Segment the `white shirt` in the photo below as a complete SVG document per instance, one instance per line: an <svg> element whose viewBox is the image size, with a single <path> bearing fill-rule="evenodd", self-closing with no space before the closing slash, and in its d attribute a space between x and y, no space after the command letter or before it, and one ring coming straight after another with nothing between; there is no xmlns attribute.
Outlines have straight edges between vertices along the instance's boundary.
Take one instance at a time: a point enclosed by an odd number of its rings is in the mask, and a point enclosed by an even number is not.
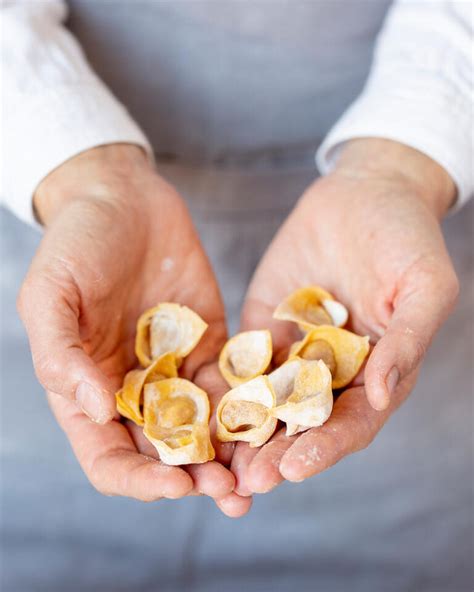
<svg viewBox="0 0 474 592"><path fill-rule="evenodd" d="M356 137L379 137L392 139L413 147L428 155L446 169L456 184L458 191L457 208L474 194L473 95L473 5L471 1L446 1L398 0L391 8L378 40L370 76L363 92L332 129L318 150L317 163L321 173L327 173L333 168L342 143ZM1 199L19 218L33 224L32 196L40 181L55 168L78 153L98 145L125 142L141 145L152 155L152 149L144 134L127 112L91 69L79 45L63 24L67 14L66 4L60 0L2 0L2 112Z"/></svg>

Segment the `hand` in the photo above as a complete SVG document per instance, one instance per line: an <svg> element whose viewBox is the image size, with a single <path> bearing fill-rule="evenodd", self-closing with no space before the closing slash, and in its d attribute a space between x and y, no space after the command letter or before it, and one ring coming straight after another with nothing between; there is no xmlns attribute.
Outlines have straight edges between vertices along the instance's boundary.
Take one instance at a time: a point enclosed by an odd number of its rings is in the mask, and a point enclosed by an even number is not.
<svg viewBox="0 0 474 592"><path fill-rule="evenodd" d="M457 280L445 247L438 220L449 206L455 195L454 185L445 171L427 157L412 149L390 141L370 139L354 141L346 147L334 172L310 186L272 242L257 269L248 291L242 317L242 330L271 327L277 354L284 352L296 337L292 324L272 320L272 313L276 305L290 292L305 285L317 284L327 289L350 308L352 331L370 337L375 346L359 379L336 400L332 416L325 425L288 439L282 429L260 450L250 449L245 443L239 443L234 454L231 467L237 479L236 491L242 495L268 491L284 479L299 481L324 470L345 456L367 446L391 414L408 395L414 384L417 370L434 335L452 308L458 292Z"/></svg>
<svg viewBox="0 0 474 592"><path fill-rule="evenodd" d="M120 422L115 410L115 393L127 371L135 365L134 340L136 322L142 311L160 301L176 301L189 306L205 319L209 327L198 348L186 361L185 372L188 379L215 359L226 336L224 310L215 278L184 204L173 188L157 175L140 148L127 145L113 145L89 150L62 165L41 183L35 195L35 205L39 219L46 225L46 232L20 292L18 308L28 333L36 374L48 393L49 403L59 423L66 433L81 465L93 485L104 494L129 496L143 500L154 500L161 497L174 498L200 493L212 496L229 515L242 515L251 503L233 493L234 477L223 465L216 461L182 468L166 466L156 460L156 451L131 422ZM225 447L217 447L217 454L225 458Z"/></svg>

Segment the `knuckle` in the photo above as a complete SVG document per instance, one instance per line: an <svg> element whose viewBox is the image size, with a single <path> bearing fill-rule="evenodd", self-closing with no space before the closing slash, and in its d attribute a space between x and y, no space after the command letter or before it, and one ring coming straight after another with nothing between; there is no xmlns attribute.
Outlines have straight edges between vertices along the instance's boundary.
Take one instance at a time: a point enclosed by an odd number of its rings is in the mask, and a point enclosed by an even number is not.
<svg viewBox="0 0 474 592"><path fill-rule="evenodd" d="M414 336L412 342L412 346L414 354L414 358L418 363L425 357L427 349L427 344L418 336Z"/></svg>
<svg viewBox="0 0 474 592"><path fill-rule="evenodd" d="M349 449L355 452L364 450L372 444L384 422L379 413L367 408L367 404L364 399L356 412L352 424L352 429L348 431L352 434Z"/></svg>
<svg viewBox="0 0 474 592"><path fill-rule="evenodd" d="M376 433L372 432L366 434L364 438L362 439L361 444L360 450L364 450L368 448L374 441L376 436Z"/></svg>
<svg viewBox="0 0 474 592"><path fill-rule="evenodd" d="M95 481L91 479L89 479L89 480L96 491L102 495L109 497L111 497L115 494L112 493L98 481Z"/></svg>
<svg viewBox="0 0 474 592"><path fill-rule="evenodd" d="M373 442L373 438L369 438L371 439L368 439L362 443L360 445L356 451L358 452L362 452L365 450L367 450L372 443Z"/></svg>
<svg viewBox="0 0 474 592"><path fill-rule="evenodd" d="M409 354L409 357L412 361L411 367L414 368L424 359L428 347L424 340L418 335L411 331L407 333L406 346L407 346L406 350Z"/></svg>
<svg viewBox="0 0 474 592"><path fill-rule="evenodd" d="M36 374L42 386L47 389L49 388L54 391L57 391L57 385L52 389L52 384L57 382L58 376L59 378L64 370L63 365L59 363L57 359L48 352L44 353L33 352L33 361Z"/></svg>
<svg viewBox="0 0 474 592"><path fill-rule="evenodd" d="M119 488L120 492L119 495L125 495L133 498L139 501L147 503L155 501L159 499L150 488L137 485L141 482L140 475L143 465L138 465L123 472L120 479Z"/></svg>
<svg viewBox="0 0 474 592"><path fill-rule="evenodd" d="M460 287L459 280L455 271L450 262L444 262L443 264L439 264L433 272L431 278L431 290L436 293L441 310L450 310L455 304L459 295Z"/></svg>
<svg viewBox="0 0 474 592"><path fill-rule="evenodd" d="M359 435L359 436L353 446L352 451L355 452L360 452L368 448L373 442L376 436L376 432L366 430L363 434Z"/></svg>
<svg viewBox="0 0 474 592"><path fill-rule="evenodd" d="M32 295L33 290L31 284L31 280L25 279L18 293L16 301L16 307L19 314L22 319L24 319L25 313L31 301Z"/></svg>
<svg viewBox="0 0 474 592"><path fill-rule="evenodd" d="M89 480L96 491L102 495L108 497L113 497L117 495L117 494L113 492L100 481L94 481L90 479Z"/></svg>
<svg viewBox="0 0 474 592"><path fill-rule="evenodd" d="M140 494L136 496L135 497L136 500L146 503L151 503L159 500L160 498L150 494Z"/></svg>
<svg viewBox="0 0 474 592"><path fill-rule="evenodd" d="M365 422L364 422L362 427L357 434L351 447L354 452L362 451L366 449L371 445L375 438L376 432L373 428L370 421L366 418Z"/></svg>
<svg viewBox="0 0 474 592"><path fill-rule="evenodd" d="M448 298L448 304L451 308L455 305L458 299L460 290L460 283L457 275L454 270L451 270L451 273L448 274L446 278L446 291Z"/></svg>
<svg viewBox="0 0 474 592"><path fill-rule="evenodd" d="M86 472L86 474L92 486L101 494L109 497L117 495L106 478L105 479L104 474L101 468L101 456L92 462L90 466Z"/></svg>
<svg viewBox="0 0 474 592"><path fill-rule="evenodd" d="M124 468L113 471L109 464L112 458L109 454L102 454L95 458L85 469L86 474L92 486L101 494L108 497L114 497L118 496L129 497L145 503L149 503L161 499L152 493L154 491L134 486L137 480L137 469Z"/></svg>
<svg viewBox="0 0 474 592"><path fill-rule="evenodd" d="M92 471L88 473L88 478L91 484L97 492L105 496L112 496L113 494L111 490L105 484L102 478L98 475L96 471Z"/></svg>

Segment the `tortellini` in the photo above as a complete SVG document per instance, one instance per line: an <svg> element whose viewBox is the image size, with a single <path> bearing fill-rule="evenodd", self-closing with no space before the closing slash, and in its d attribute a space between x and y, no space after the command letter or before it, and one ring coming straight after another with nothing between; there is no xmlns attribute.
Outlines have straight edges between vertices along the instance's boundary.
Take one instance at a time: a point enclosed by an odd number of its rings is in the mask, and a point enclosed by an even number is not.
<svg viewBox="0 0 474 592"><path fill-rule="evenodd" d="M286 423L286 434L290 436L311 428L320 426L330 417L333 406L333 390L349 385L360 370L369 350L369 339L342 328L348 320L348 312L345 306L335 300L331 294L316 285L299 289L290 295L275 309L274 318L295 322L304 334L303 338L292 345L287 361L278 367L272 366L273 347L269 330L246 331L235 335L224 345L219 358L219 368L230 389L222 398L217 408L217 437L221 442L243 441L254 447L261 446L270 439L280 421ZM174 303L161 303L143 313L138 320L135 347L137 357L143 368L127 372L122 388L116 393L117 409L122 415L143 427L144 436L155 446L163 463L174 465L205 462L215 457L209 430L210 403L206 392L178 375L183 360L197 346L208 325L190 308Z"/></svg>
<svg viewBox="0 0 474 592"><path fill-rule="evenodd" d="M274 389L276 396L276 406L272 411L272 415L287 424L286 434L289 436L305 430L311 427L317 427L323 424L329 417L332 411L333 403L333 395L331 385L331 374L324 361L308 361L296 358L285 363L269 375L269 379Z"/></svg>
<svg viewBox="0 0 474 592"><path fill-rule="evenodd" d="M201 463L212 459L216 456L210 440L209 425L210 408L207 394L191 382L181 378L170 378L145 385L144 392L144 434L157 450L163 462L170 465L179 465L191 463Z"/></svg>
<svg viewBox="0 0 474 592"><path fill-rule="evenodd" d="M290 436L313 427L321 426L330 417L333 406L333 390L347 386L357 375L369 351L369 339L340 328L348 322L348 310L328 292L317 286L309 286L300 289L289 295L275 310L274 318L296 323L305 336L291 347L288 359L284 364L265 375L271 368L272 348L270 336L265 337L265 331L250 331L238 334L228 341L222 350L219 367L223 376L232 388L223 397L217 411L218 438L222 441L248 441L251 447L260 446L272 436L279 420L286 423L286 434Z"/></svg>
<svg viewBox="0 0 474 592"><path fill-rule="evenodd" d="M132 370L125 376L123 387L116 393L117 408L120 414L144 427L143 434L155 447L164 463L174 465L205 462L214 458L215 454L210 438L209 425L210 406L207 394L191 382L177 376L182 361L196 346L208 326L192 309L173 303L162 303L143 313L138 321L135 348L138 359L145 368Z"/></svg>
<svg viewBox="0 0 474 592"><path fill-rule="evenodd" d="M250 447L257 447L263 445L271 436L274 432L278 421L270 412L276 405L275 393L267 376L259 376L228 391L221 400L217 409L217 436L222 442L235 441L244 441L249 443Z"/></svg>
<svg viewBox="0 0 474 592"><path fill-rule="evenodd" d="M168 352L173 352L179 362L195 348L207 328L207 324L193 311L187 307L174 303L161 303L143 313L138 320L135 347L135 351L140 363L145 367L149 366L153 361Z"/></svg>
<svg viewBox="0 0 474 592"><path fill-rule="evenodd" d="M297 356L306 360L323 360L330 370L332 377L332 387L335 389L344 387L352 381L359 371L369 351L369 337L362 337L344 329L330 326L321 326L308 332L302 341L295 343L290 352L290 356Z"/></svg>
<svg viewBox="0 0 474 592"><path fill-rule="evenodd" d="M121 414L139 425L144 425L143 408L143 392L145 384L168 378L177 377L177 371L176 358L174 353L168 352L153 362L149 367L142 370L132 370L126 374L122 388L116 393L117 409Z"/></svg>
<svg viewBox="0 0 474 592"><path fill-rule="evenodd" d="M262 374L267 370L272 358L272 344L271 335L268 330L261 330L259 331L253 331L241 332L230 339L226 344L222 350L219 359L219 368L223 377L231 387L235 387Z"/></svg>
<svg viewBox="0 0 474 592"><path fill-rule="evenodd" d="M296 322L302 331L307 331L321 325L332 325L340 327L345 325L348 319L348 312L345 306L335 300L331 294L318 286L310 286L299 289L291 294L276 307L273 318Z"/></svg>

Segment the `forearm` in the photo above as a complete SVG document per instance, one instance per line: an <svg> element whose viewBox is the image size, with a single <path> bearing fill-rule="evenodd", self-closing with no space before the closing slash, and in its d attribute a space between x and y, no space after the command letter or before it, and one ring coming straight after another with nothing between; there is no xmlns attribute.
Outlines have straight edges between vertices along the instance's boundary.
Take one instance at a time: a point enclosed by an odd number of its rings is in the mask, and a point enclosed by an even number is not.
<svg viewBox="0 0 474 592"><path fill-rule="evenodd" d="M452 179L445 169L429 157L415 149L395 141L377 138L353 139L345 144L336 163L334 173L355 179L378 178L406 184L412 191L416 195L423 199L439 220L443 217L456 198L456 188Z"/></svg>

